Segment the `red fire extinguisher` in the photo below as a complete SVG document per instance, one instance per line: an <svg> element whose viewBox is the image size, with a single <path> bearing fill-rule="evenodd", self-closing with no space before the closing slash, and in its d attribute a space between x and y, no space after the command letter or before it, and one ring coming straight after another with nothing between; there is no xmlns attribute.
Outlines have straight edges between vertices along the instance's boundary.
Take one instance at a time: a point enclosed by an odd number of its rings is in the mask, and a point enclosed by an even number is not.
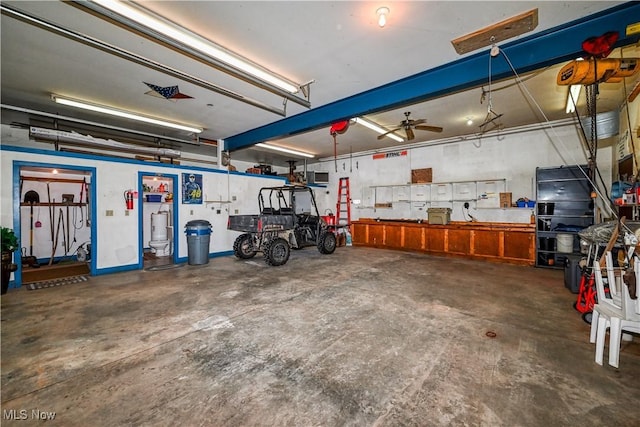
<svg viewBox="0 0 640 427"><path fill-rule="evenodd" d="M124 197L126 205L126 209L131 210L134 208L133 203L133 198L134 194L132 190L128 190L124 192Z"/></svg>

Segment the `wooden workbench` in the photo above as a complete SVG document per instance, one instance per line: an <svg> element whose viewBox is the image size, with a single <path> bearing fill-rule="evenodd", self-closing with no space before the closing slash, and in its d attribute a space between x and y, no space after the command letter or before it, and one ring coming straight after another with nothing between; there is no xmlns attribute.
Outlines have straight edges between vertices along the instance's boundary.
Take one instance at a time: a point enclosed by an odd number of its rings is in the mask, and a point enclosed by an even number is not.
<svg viewBox="0 0 640 427"><path fill-rule="evenodd" d="M508 223L452 222L446 225L438 225L406 220L380 220L364 218L352 223L351 230L354 245L422 252L437 255L460 257L490 261L533 266L535 262L535 224Z"/></svg>

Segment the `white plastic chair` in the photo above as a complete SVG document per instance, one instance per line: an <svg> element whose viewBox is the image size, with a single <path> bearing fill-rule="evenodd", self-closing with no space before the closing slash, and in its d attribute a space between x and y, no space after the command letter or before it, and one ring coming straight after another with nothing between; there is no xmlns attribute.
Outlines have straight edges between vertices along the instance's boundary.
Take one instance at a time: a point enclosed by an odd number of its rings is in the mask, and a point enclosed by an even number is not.
<svg viewBox="0 0 640 427"><path fill-rule="evenodd" d="M594 272L598 302L594 307L591 328L590 341L593 342L595 327L595 339L596 347L595 362L601 365L603 364L603 356L607 329L609 329L609 364L615 367L619 367L619 357L621 336L624 331L640 333L640 318L635 311L635 305L630 298L627 286L621 286L621 301L623 305L618 306L610 299L606 298L604 291L604 286L601 269L598 262L594 260ZM640 263L635 265L640 269Z"/></svg>
<svg viewBox="0 0 640 427"><path fill-rule="evenodd" d="M618 275L616 275L611 251L607 251L605 254L605 263L607 275L607 280L611 297L616 305L620 305L621 296L620 295L620 289L623 283L622 276L622 272Z"/></svg>
<svg viewBox="0 0 640 427"><path fill-rule="evenodd" d="M617 313L621 316L622 315L622 311L620 303L616 304L611 298L607 298L604 289L604 285L601 268L598 260L594 260L593 267L593 272L596 285L596 291L597 303L593 306L590 335L590 343L597 343L597 336L599 316L602 311L606 310L609 315ZM600 357L600 362L598 362L598 347L596 350L596 362L602 365L602 357Z"/></svg>
<svg viewBox="0 0 640 427"><path fill-rule="evenodd" d="M614 317L610 319L609 355L609 364L615 367L619 367L619 355L620 351L621 337L624 331L640 333L640 315L635 312L635 303L630 297L629 291L627 286L623 285L621 290L622 298L622 308L623 316L622 318ZM619 334L615 332L619 330Z"/></svg>

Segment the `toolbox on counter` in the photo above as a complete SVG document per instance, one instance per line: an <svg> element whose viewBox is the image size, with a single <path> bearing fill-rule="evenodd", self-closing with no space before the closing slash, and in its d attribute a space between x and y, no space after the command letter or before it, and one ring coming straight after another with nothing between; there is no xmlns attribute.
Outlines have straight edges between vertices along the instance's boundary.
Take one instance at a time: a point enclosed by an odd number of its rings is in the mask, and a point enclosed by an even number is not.
<svg viewBox="0 0 640 427"><path fill-rule="evenodd" d="M451 208L428 208L427 212L428 212L428 224L444 225L448 224L450 221Z"/></svg>

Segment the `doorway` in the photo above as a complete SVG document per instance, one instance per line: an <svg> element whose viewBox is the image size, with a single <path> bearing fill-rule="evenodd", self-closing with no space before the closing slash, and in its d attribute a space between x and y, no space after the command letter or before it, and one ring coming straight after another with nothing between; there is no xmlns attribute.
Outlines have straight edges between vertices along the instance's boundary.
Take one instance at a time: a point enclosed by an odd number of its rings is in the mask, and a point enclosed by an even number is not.
<svg viewBox="0 0 640 427"><path fill-rule="evenodd" d="M178 257L178 231L175 225L177 221L177 203L176 191L178 183L178 175L159 173L139 172L139 186L138 190L139 212L139 252L140 256L139 265L141 269L159 269L176 264Z"/></svg>
<svg viewBox="0 0 640 427"><path fill-rule="evenodd" d="M35 289L39 286L49 286L52 282L63 283L66 279L85 277L96 273L95 255L91 253L95 243L96 232L94 200L95 196L95 168L26 162L14 162L14 220L15 230L20 239L20 250L13 261L18 265L18 269L14 274L14 287L28 285Z"/></svg>

